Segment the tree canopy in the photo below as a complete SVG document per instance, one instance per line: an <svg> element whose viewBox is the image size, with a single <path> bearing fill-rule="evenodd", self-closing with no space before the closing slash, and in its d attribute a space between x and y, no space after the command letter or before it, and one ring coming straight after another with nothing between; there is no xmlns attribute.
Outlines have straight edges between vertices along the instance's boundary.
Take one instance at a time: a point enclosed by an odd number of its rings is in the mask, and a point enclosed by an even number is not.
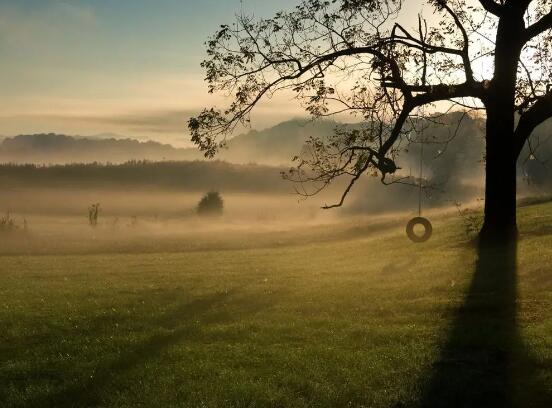
<svg viewBox="0 0 552 408"><path fill-rule="evenodd" d="M226 109L207 108L188 122L193 141L211 158L237 126L249 124L252 110L264 98L269 98L278 92L292 92L308 113L315 117L349 113L357 118L363 126L339 130L328 140L310 139L309 155L298 157L298 166L287 176L296 181L314 181L318 186L316 192L338 177L350 177L350 183L338 205L342 204L349 190L364 173L378 174L384 182L398 170L397 155L402 146L413 141L412 133L420 129L420 117L438 122L437 111L446 112L456 108L466 112L489 109L498 104L506 117L512 116L512 134L503 136L512 146L511 152L516 158L536 127L552 115L552 85L550 81L552 66L552 15L550 2L546 0L431 0L405 3L399 0L303 0L295 9L277 13L273 18L259 19L240 13L232 25L223 25L206 43L208 57L203 63L210 92L220 92L231 96L232 101ZM430 8L419 14L413 28L406 25L405 15L421 9L424 4Z"/></svg>

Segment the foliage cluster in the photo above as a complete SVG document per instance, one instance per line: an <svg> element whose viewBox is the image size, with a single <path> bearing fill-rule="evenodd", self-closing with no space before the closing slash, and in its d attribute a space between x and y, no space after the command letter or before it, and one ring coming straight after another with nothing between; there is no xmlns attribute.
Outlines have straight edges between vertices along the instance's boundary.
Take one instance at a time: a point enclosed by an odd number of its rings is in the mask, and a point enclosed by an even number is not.
<svg viewBox="0 0 552 408"><path fill-rule="evenodd" d="M210 217L217 216L221 216L223 212L224 203L222 198L219 192L211 191L204 195L198 204L197 209L197 214L204 217L206 216Z"/></svg>

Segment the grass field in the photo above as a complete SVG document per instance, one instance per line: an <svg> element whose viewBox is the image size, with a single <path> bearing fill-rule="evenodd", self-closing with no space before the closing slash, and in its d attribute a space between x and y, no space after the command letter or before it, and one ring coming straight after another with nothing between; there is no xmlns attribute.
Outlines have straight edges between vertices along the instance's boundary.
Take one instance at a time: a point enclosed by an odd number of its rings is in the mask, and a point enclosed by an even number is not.
<svg viewBox="0 0 552 408"><path fill-rule="evenodd" d="M0 253L0 407L344 407L481 406L552 407L552 204L541 204L520 209L521 237L517 253L481 254L468 242L460 218L440 216L436 221L434 238L423 246L409 243L399 225L392 222L327 224L286 231L232 232L221 241L221 232L181 238L144 235L122 243L115 237L103 244L55 237L41 238L44 246L5 238Z"/></svg>

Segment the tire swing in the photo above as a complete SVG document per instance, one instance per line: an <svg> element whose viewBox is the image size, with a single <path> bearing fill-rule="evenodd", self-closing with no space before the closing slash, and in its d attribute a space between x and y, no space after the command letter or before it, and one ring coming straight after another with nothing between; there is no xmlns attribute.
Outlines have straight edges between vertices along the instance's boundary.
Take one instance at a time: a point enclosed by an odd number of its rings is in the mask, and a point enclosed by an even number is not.
<svg viewBox="0 0 552 408"><path fill-rule="evenodd" d="M426 218L419 216L420 217L415 217L409 221L406 228L406 232L408 237L412 242L417 243L423 243L429 240L432 235L433 229L431 222ZM423 234L419 235L414 231L415 227L418 226L423 226L424 230Z"/></svg>
<svg viewBox="0 0 552 408"><path fill-rule="evenodd" d="M418 212L418 216L411 219L406 226L406 234L411 241L415 243L423 243L427 241L432 237L433 229L431 222L426 218L422 216L422 204L423 182L423 166L424 144L425 143L423 129L421 130L421 148L420 159L419 182ZM416 226L421 226L424 230L422 234L417 234L415 230Z"/></svg>

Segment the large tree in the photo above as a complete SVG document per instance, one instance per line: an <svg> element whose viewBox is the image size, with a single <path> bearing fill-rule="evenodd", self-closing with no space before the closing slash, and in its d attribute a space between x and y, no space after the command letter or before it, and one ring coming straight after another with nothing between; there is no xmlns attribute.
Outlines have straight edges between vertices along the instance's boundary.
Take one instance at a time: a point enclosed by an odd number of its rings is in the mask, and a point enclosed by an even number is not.
<svg viewBox="0 0 552 408"><path fill-rule="evenodd" d="M437 0L402 2L398 0L304 0L291 11L278 13L272 18L260 20L240 13L232 25L224 25L207 43L208 58L203 63L210 92L223 92L233 98L226 110L206 109L188 122L193 141L209 156L213 156L229 134L239 126L248 124L251 112L260 101L279 92L292 92L310 114L318 117L347 112L360 116L362 125L337 130L332 139L311 139L310 156L302 156L293 177L317 182L322 188L338 177L350 177L339 206L354 184L364 173L378 173L385 182L397 172L397 154L405 140L411 140L411 134L424 119L433 120L436 111L455 107L483 110L486 121L486 174L485 219L480 236L484 242L516 237L516 161L536 126L552 116L552 85L550 78L552 67L552 16L550 0ZM420 13L414 25L410 16L424 7L426 14Z"/></svg>

